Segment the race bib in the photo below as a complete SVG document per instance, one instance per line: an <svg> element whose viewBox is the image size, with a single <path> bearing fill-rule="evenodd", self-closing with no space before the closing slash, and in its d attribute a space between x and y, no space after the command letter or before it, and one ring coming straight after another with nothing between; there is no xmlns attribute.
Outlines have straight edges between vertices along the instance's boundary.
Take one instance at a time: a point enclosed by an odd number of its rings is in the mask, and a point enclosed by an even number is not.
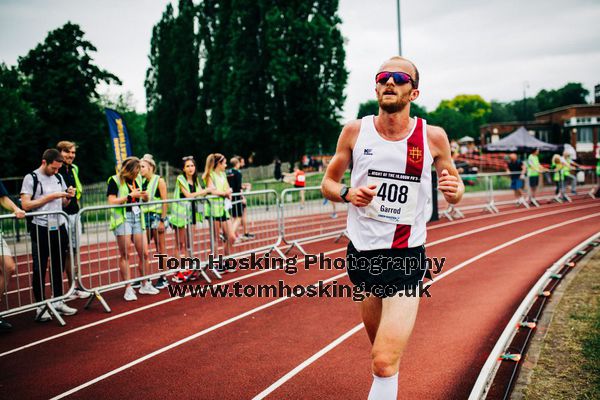
<svg viewBox="0 0 600 400"><path fill-rule="evenodd" d="M378 221L394 224L413 225L415 221L420 185L420 177L401 173L373 170L369 170L368 173L367 185L376 185L376 195L371 202L366 208L366 216Z"/></svg>

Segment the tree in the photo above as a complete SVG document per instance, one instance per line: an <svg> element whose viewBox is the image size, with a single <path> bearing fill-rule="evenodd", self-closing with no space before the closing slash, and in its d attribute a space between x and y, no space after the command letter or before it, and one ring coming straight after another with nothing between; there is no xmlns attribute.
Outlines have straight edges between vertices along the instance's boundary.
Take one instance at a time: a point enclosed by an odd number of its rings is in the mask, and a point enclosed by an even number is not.
<svg viewBox="0 0 600 400"><path fill-rule="evenodd" d="M357 119L361 119L363 117L367 115L378 115L379 109L379 105L377 100L369 100L364 102L359 105L359 110L357 115ZM411 116L416 116L420 118L426 119L428 118L428 114L425 108L413 102L410 106L410 111Z"/></svg>
<svg viewBox="0 0 600 400"><path fill-rule="evenodd" d="M564 106L575 104L585 104L589 91L583 87L582 83L569 83L564 86L556 90L547 90L543 89L536 95L535 99L540 111L544 111Z"/></svg>
<svg viewBox="0 0 600 400"><path fill-rule="evenodd" d="M34 137L39 130L39 122L34 110L23 98L23 88L22 78L15 67L7 67L4 63L0 63L0 104L3 104L0 108L0 159L4 160L3 167L3 176L18 176L33 168L30 159L22 155L30 154L35 147ZM38 158L41 160L41 152Z"/></svg>
<svg viewBox="0 0 600 400"><path fill-rule="evenodd" d="M517 119L512 109L507 106L507 104L493 100L490 102L490 106L491 110L487 118L487 122L505 122L516 121Z"/></svg>
<svg viewBox="0 0 600 400"><path fill-rule="evenodd" d="M99 96L95 88L100 82L121 84L119 79L114 75L94 65L91 54L97 50L90 42L84 39L84 33L78 25L70 23L48 33L44 42L39 44L26 55L18 60L19 68L24 77L24 97L35 111L40 121L39 128L34 134L35 142L31 151L41 155L44 149L55 145L59 140L72 140L78 144L78 159L83 160L98 160L81 169L82 180L91 181L103 180L105 175L110 171L112 163L109 158L109 137L106 133L106 124L100 111L94 102Z"/></svg>
<svg viewBox="0 0 600 400"><path fill-rule="evenodd" d="M452 100L442 100L434 112L429 114L431 123L442 127L447 131L450 138L459 138L465 135L477 136L479 131L479 126L483 124L486 120L491 111L491 106L480 95L463 95L456 95Z"/></svg>
<svg viewBox="0 0 600 400"><path fill-rule="evenodd" d="M379 111L379 105L377 100L369 100L365 102L364 102L359 105L359 108L356 119L360 119L365 116L370 115L377 115Z"/></svg>
<svg viewBox="0 0 600 400"><path fill-rule="evenodd" d="M178 164L183 155L198 155L207 151L207 143L211 142L208 130L206 114L200 99L201 95L199 65L200 61L199 48L199 38L195 27L199 22L196 8L191 0L180 0L178 4L178 12L176 16L172 5L168 4L162 18L153 29L150 56L150 66L147 71L145 84L146 88L148 114L147 119L147 132L150 147L157 157Z"/></svg>
<svg viewBox="0 0 600 400"><path fill-rule="evenodd" d="M286 139L280 141L280 152L293 162L306 152L316 152L320 148L329 150L333 148L340 129L338 120L345 100L344 89L347 81L348 73L345 67L345 53L342 36L339 27L341 20L337 14L338 0L320 0L311 2L265 3L271 5L265 13L265 41L269 58L267 69L270 79L269 93L270 101L267 110L270 127L275 136Z"/></svg>

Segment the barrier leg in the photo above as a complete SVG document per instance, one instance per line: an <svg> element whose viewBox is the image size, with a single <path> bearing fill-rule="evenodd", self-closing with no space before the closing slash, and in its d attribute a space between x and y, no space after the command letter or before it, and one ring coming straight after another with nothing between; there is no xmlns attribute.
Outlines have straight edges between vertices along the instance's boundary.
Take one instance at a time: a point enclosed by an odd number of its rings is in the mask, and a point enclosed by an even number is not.
<svg viewBox="0 0 600 400"><path fill-rule="evenodd" d="M99 291L95 290L92 297L91 295L83 308L88 309L95 298L96 299L100 302L106 313L110 313L112 311L102 296Z"/></svg>
<svg viewBox="0 0 600 400"><path fill-rule="evenodd" d="M60 314L54 307L50 301L48 302L47 302L42 311L42 313L40 313L40 316L43 315L46 310L50 312L50 314L54 316L61 326L65 326L67 324L66 323Z"/></svg>

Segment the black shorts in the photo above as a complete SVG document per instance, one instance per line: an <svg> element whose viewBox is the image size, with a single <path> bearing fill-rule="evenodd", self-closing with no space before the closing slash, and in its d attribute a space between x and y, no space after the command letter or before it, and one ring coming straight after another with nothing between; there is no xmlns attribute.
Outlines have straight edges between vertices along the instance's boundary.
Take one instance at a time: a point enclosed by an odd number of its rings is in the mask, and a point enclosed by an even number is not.
<svg viewBox="0 0 600 400"><path fill-rule="evenodd" d="M242 203L242 198L237 198L232 198L233 205L232 203L232 208L230 211L231 216L234 218L238 218L243 216L244 209L246 205Z"/></svg>
<svg viewBox="0 0 600 400"><path fill-rule="evenodd" d="M539 176L530 176L529 179L529 186L533 188L538 186L539 182Z"/></svg>
<svg viewBox="0 0 600 400"><path fill-rule="evenodd" d="M219 221L221 222L229 220L229 217L228 217L224 215L222 216L217 216L219 217L212 216L208 217L214 221Z"/></svg>
<svg viewBox="0 0 600 400"><path fill-rule="evenodd" d="M350 241L347 248L346 266L349 277L353 284L378 297L392 297L397 293L408 288L418 286L425 276L427 271L427 266L424 246L400 249L383 249L358 251Z"/></svg>

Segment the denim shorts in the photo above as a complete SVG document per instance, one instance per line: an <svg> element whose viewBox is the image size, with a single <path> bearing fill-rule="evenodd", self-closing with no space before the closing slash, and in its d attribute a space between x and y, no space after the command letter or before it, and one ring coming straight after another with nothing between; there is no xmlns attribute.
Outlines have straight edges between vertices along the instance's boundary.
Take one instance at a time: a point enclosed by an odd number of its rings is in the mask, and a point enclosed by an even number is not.
<svg viewBox="0 0 600 400"><path fill-rule="evenodd" d="M77 237L76 233L79 233L79 237L81 237L82 233L82 231L81 224L77 224L77 214L71 214L73 215L68 215L69 225L69 235L71 246L73 249L77 250L79 246L78 244Z"/></svg>
<svg viewBox="0 0 600 400"><path fill-rule="evenodd" d="M146 229L158 229L160 222L161 215L157 213L152 212L148 212L144 214ZM164 221L164 225L166 229L167 228L169 223L167 218L167 220Z"/></svg>
<svg viewBox="0 0 600 400"><path fill-rule="evenodd" d="M140 234L143 232L142 225L142 214L137 214L137 215L130 211L125 212L125 222L117 227L114 232L115 236L119 236L136 234Z"/></svg>
<svg viewBox="0 0 600 400"><path fill-rule="evenodd" d="M12 255L10 248L2 236L2 231L0 231L0 257L11 257Z"/></svg>

